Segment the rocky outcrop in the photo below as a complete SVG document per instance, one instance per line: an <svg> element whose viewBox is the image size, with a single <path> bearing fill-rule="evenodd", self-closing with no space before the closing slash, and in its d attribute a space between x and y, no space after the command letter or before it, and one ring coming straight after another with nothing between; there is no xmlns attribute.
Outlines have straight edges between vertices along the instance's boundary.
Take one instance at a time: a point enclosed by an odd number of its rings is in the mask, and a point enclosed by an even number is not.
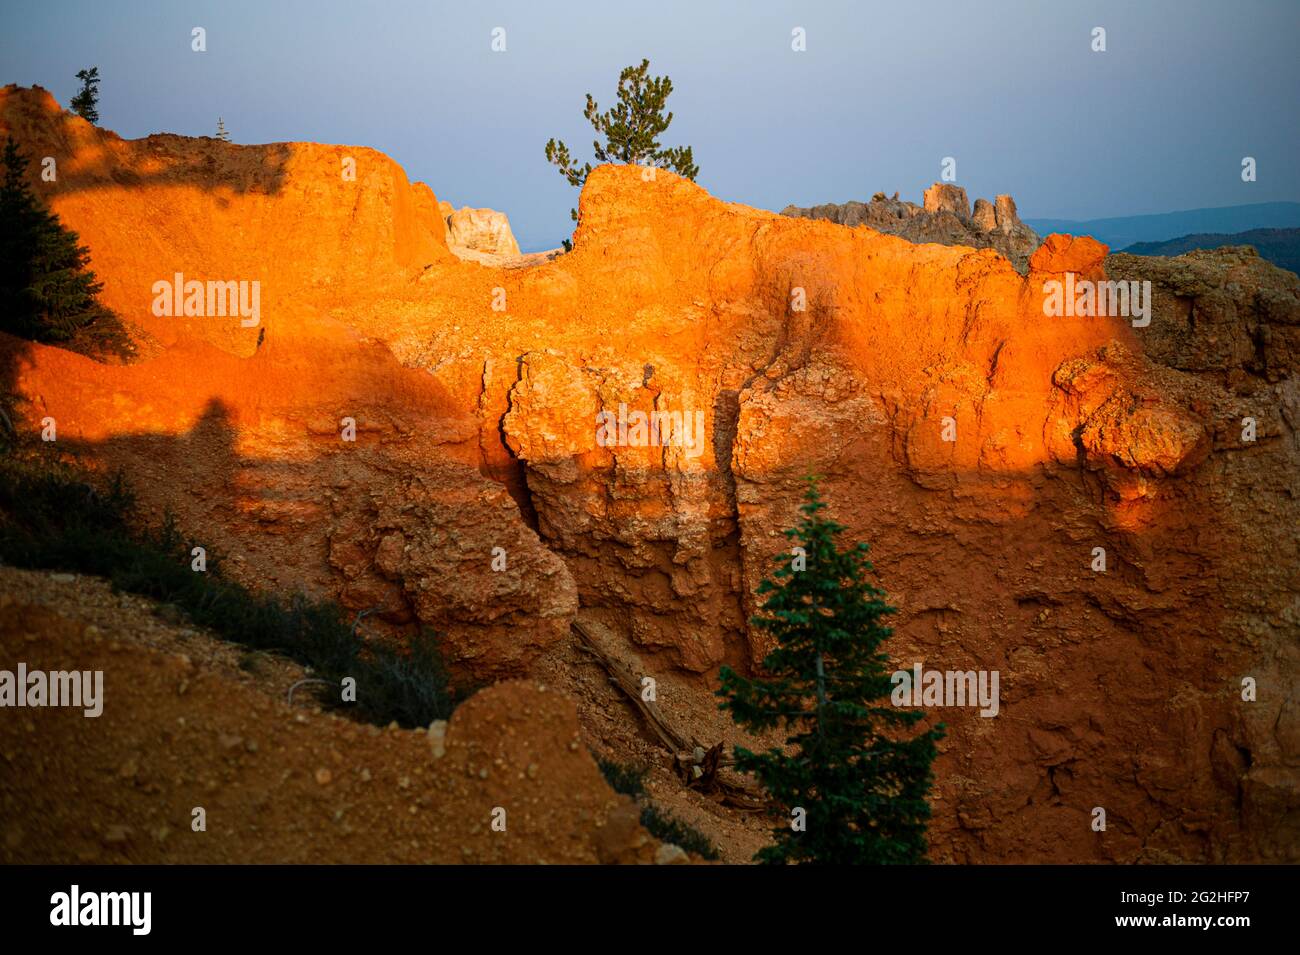
<svg viewBox="0 0 1300 955"><path fill-rule="evenodd" d="M964 188L944 183L935 183L923 193L923 208L926 213L935 214L947 212L962 220L970 219L971 212L970 204Z"/></svg>
<svg viewBox="0 0 1300 955"><path fill-rule="evenodd" d="M850 227L864 225L877 231L900 236L912 242L934 242L946 245L965 245L977 248L992 248L1007 257L1019 272L1026 272L1029 256L1039 244L1039 237L1019 219L1013 198L1000 194L992 204L984 199L976 199L973 211L963 187L936 182L924 193L922 206L877 194L869 203L851 201L840 205L828 204L807 208L789 206L782 210L783 215L827 220Z"/></svg>
<svg viewBox="0 0 1300 955"><path fill-rule="evenodd" d="M440 207L446 222L448 244L454 254L466 259L491 264L500 264L500 260L520 256L521 252L512 232L506 214L490 209L464 207L458 210L443 202Z"/></svg>
<svg viewBox="0 0 1300 955"><path fill-rule="evenodd" d="M939 764L931 854L938 861L1298 861L1300 709L1295 697L1300 448L1295 349L1300 279L1234 253L1203 253L1165 262L1114 255L1092 240L1051 237L1017 269L993 245L939 244L921 234L1015 235L1013 204L978 204L964 223L961 196L942 190L935 213L884 198L862 206L862 229L723 203L669 172L646 184L634 168L601 166L586 181L573 251L545 264L513 270L462 262L432 239L423 267L403 268L390 230L351 220L352 194L335 192L332 151L317 166L292 164L274 194L254 189L267 155L169 136L174 162L227 184L218 191L127 175L82 184L80 169L95 170L80 121L52 115L21 133L61 158L55 208L84 238L114 304L168 339L141 365L110 368L50 347L3 341L21 428L57 417L60 437L89 460L126 468L149 508L171 507L266 587L302 586L382 611L395 635L424 622L446 630L458 666L487 678L525 673L561 650L574 607L680 686L671 703L706 728L720 719L710 688L720 663L751 670L770 647L747 623L811 472L852 539L870 540L880 581L899 610L887 649L901 666L1000 672L1001 710L993 719L962 708L929 714L949 725ZM263 312L266 340L226 319L147 319L152 279L217 262L246 265L277 297ZM1151 280L1152 323L1139 329L1125 316L1047 315L1047 284L1065 278ZM375 244L375 261L324 276L305 266L355 235ZM376 222L394 222L412 189L387 171L375 185ZM274 204L340 232L274 231ZM238 222L219 248L190 222ZM148 142L106 144L143 165ZM131 211L183 203L165 223ZM1090 827L1096 806L1110 819L1104 834ZM341 437L342 418L355 419L355 442ZM286 146L292 157L338 148ZM27 107L8 96L0 120Z"/></svg>
<svg viewBox="0 0 1300 955"><path fill-rule="evenodd" d="M1297 312L1296 283L1250 248L1232 247L1208 251L1195 251L1173 258L1119 254L1108 256L1105 270L1114 280L1153 282L1153 320L1143 335L1147 353L1164 365L1239 387L1255 382L1283 385L1300 365L1300 316Z"/></svg>

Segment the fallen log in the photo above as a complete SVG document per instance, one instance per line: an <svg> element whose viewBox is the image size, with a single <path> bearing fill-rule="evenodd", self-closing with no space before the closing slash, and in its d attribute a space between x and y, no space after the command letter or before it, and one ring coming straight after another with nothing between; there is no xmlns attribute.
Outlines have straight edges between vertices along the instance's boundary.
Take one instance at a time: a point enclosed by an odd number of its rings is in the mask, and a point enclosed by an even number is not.
<svg viewBox="0 0 1300 955"><path fill-rule="evenodd" d="M719 776L719 769L735 761L723 754L724 744L720 742L705 748L693 737L687 737L677 731L663 715L655 701L643 699L640 678L626 663L609 655L585 626L575 620L570 626L579 640L579 646L604 668L612 684L624 693L656 738L671 753L677 774L686 786L705 793L716 793L722 802L745 811L761 811L767 808L767 801L755 790Z"/></svg>

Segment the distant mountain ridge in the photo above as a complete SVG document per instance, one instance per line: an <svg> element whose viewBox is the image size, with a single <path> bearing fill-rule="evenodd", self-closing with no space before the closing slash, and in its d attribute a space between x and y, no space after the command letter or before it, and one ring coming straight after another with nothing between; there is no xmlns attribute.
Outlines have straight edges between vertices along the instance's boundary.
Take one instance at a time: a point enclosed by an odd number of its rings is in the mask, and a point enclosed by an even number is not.
<svg viewBox="0 0 1300 955"><path fill-rule="evenodd" d="M1176 256L1193 250L1246 245L1254 247L1262 258L1280 267L1300 274L1300 229L1256 229L1234 234L1217 233L1188 235L1163 242L1140 242L1119 251L1136 255L1159 256Z"/></svg>
<svg viewBox="0 0 1300 955"><path fill-rule="evenodd" d="M1075 235L1089 235L1116 250L1141 242L1161 242L1193 235L1218 234L1230 235L1258 229L1287 229L1300 227L1300 202L1267 202L1261 203L1180 211L1168 213L1083 220L1036 218L1024 219L1025 224L1042 236L1057 232Z"/></svg>

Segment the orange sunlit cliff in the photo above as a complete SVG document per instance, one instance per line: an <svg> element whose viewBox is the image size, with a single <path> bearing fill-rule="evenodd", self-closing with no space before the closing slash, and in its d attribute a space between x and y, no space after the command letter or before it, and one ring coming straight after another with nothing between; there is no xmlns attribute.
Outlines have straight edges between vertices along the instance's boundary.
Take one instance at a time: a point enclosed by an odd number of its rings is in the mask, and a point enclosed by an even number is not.
<svg viewBox="0 0 1300 955"><path fill-rule="evenodd" d="M897 615L888 649L899 665L1001 671L1001 712L945 711L930 854L937 861L1280 861L1300 843L1300 698L1286 681L1299 653L1300 279L1236 249L1138 263L1086 238L1048 236L1022 275L996 251L936 245L725 203L671 173L604 165L585 184L572 252L523 268L492 267L452 255L435 193L375 149L295 143L248 146L164 134L129 142L66 113L41 89L0 90L0 127L31 157L33 186L90 249L105 301L138 335L142 360L117 366L3 336L6 386L20 396L24 428L54 417L60 441L106 472L122 467L150 511L175 510L183 527L229 557L245 583L331 595L353 610L372 609L395 636L423 623L442 632L456 670L477 681L541 676L573 693L588 731L621 705L590 694L553 662L570 645L575 618L678 689L675 703L702 735L724 732L710 689L720 663L749 669L769 650L746 622L797 512L805 475L818 474L833 516L865 541ZM1044 283L1066 276L1152 281L1152 322L1137 328L1126 318L1045 316ZM258 318L156 314L154 285L185 280L261 283ZM622 409L703 421L694 446L603 446L596 415ZM1087 824L1099 805L1111 821L1104 841ZM1259 702L1242 704L1242 678L1257 680ZM38 181L44 156L56 159L57 181ZM1244 418L1256 420L1257 440L1242 441ZM1106 572L1093 571L1094 548L1106 549Z"/></svg>

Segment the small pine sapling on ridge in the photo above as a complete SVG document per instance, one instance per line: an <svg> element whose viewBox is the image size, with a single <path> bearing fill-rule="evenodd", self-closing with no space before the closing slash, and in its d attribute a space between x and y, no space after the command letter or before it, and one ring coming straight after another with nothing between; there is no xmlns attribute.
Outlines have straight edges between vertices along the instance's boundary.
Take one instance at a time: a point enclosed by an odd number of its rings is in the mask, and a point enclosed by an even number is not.
<svg viewBox="0 0 1300 955"><path fill-rule="evenodd" d="M97 67L92 67L88 70L82 69L75 76L83 85L70 101L71 110L92 124L98 124L99 116L97 109L98 97L97 87L100 81Z"/></svg>
<svg viewBox="0 0 1300 955"><path fill-rule="evenodd" d="M661 148L658 137L667 130L674 116L665 110L667 100L674 87L667 76L649 76L649 59L643 59L641 65L627 67L620 74L617 91L618 104L602 113L591 94L587 94L584 115L604 141L592 141L597 163L618 163L667 168L693 181L700 170L693 160L692 147ZM591 162L578 166L565 143L552 137L544 147L547 161L557 166L562 176L573 186L581 188L593 168ZM579 214L573 209L570 216L576 223Z"/></svg>

